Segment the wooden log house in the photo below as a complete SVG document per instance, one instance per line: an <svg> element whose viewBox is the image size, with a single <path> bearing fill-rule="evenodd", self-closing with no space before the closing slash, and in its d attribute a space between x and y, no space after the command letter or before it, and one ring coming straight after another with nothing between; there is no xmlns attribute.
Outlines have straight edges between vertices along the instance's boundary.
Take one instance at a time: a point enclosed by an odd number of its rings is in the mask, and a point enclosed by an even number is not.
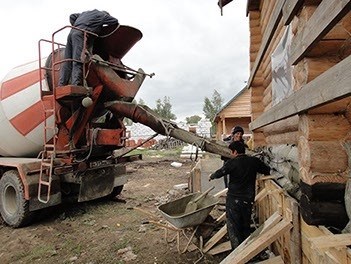
<svg viewBox="0 0 351 264"><path fill-rule="evenodd" d="M239 125L244 129L245 134L250 135L251 133L249 129L249 123L251 122L250 103L250 92L245 85L245 87L237 93L233 98L226 103L216 115L214 119L214 122L216 126L216 137L219 141L228 136L229 136L233 127Z"/></svg>
<svg viewBox="0 0 351 264"><path fill-rule="evenodd" d="M348 182L350 178L351 154L351 0L247 0L250 34L250 75L247 85L250 92L251 104L251 118L250 129L253 133L254 148L270 152L274 158L269 160L270 164L284 174L291 174L291 167L281 170L282 164L293 164L295 173L291 175L298 184L300 193L297 197L293 197L272 180L260 182L258 189L262 192L258 201L258 212L261 224L276 211L292 224L290 229L275 240L272 247L282 258L285 263L351 263L350 249L346 246L351 245L350 224L345 227L351 217L350 188ZM229 255L223 263L242 263L233 261L240 252Z"/></svg>

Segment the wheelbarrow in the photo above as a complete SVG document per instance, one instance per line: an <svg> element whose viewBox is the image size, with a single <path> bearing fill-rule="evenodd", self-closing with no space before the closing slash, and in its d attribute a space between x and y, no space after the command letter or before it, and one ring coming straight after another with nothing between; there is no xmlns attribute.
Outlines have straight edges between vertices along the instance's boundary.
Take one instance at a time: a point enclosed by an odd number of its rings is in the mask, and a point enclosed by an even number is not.
<svg viewBox="0 0 351 264"><path fill-rule="evenodd" d="M209 215L213 208L218 202L218 198L212 195L208 195L201 200L197 205L197 209L192 212L186 213L185 210L189 202L194 200L202 193L195 193L183 197L173 201L160 205L158 208L161 213L168 222L175 227L180 229L199 225L204 222L207 216Z"/></svg>

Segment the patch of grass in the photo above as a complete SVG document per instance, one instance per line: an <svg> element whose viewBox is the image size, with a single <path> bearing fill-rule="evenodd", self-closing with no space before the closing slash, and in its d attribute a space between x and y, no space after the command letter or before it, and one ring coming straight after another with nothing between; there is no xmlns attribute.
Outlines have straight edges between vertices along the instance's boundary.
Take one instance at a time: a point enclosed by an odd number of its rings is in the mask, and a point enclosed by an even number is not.
<svg viewBox="0 0 351 264"><path fill-rule="evenodd" d="M35 260L42 259L49 257L55 252L55 249L53 245L49 245L45 244L46 245L39 245L29 250L21 251L17 254L12 257L12 260L15 261L21 260L21 262L28 263L26 262L31 262Z"/></svg>
<svg viewBox="0 0 351 264"><path fill-rule="evenodd" d="M125 238L120 238L119 240L114 243L113 242L110 246L111 252L116 252L121 249L125 248L130 245L130 240Z"/></svg>
<svg viewBox="0 0 351 264"><path fill-rule="evenodd" d="M72 253L74 255L80 255L82 252L82 248L81 244L77 243L77 242L70 239L67 239L62 246L62 250Z"/></svg>

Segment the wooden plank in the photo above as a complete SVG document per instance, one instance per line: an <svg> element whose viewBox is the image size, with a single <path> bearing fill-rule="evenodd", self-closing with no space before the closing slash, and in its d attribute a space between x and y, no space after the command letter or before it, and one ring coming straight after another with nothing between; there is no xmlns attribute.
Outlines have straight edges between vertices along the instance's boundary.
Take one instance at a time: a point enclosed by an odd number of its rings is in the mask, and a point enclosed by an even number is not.
<svg viewBox="0 0 351 264"><path fill-rule="evenodd" d="M252 11L259 10L260 2L260 0L249 0L251 1L247 1L247 6L246 15L248 15L249 11Z"/></svg>
<svg viewBox="0 0 351 264"><path fill-rule="evenodd" d="M203 252L205 253L209 251L220 239L224 237L224 236L227 232L227 226L226 224L210 239L204 246Z"/></svg>
<svg viewBox="0 0 351 264"><path fill-rule="evenodd" d="M255 62L252 68L251 73L246 87L250 87L252 82L261 63L265 53L267 49L279 23L282 16L282 8L286 0L277 0L273 13L270 19L267 27L262 38L261 46L257 55L256 58Z"/></svg>
<svg viewBox="0 0 351 264"><path fill-rule="evenodd" d="M299 62L304 56L313 46L316 43L328 33L350 10L351 4L351 0L336 0L332 1L328 0L323 0L319 5L311 17L308 21L303 29L298 32L296 37L293 40L291 47L291 60L293 65Z"/></svg>
<svg viewBox="0 0 351 264"><path fill-rule="evenodd" d="M265 197L268 195L268 192L266 188L262 189L255 197L255 200L254 201L258 203L259 202Z"/></svg>
<svg viewBox="0 0 351 264"><path fill-rule="evenodd" d="M286 1L283 7L283 19L284 25L289 25L293 18L297 13L304 2L304 0L288 0L290 1Z"/></svg>
<svg viewBox="0 0 351 264"><path fill-rule="evenodd" d="M301 248L304 254L309 260L309 262L314 263L321 263L321 261L326 261L327 258L329 260L324 263L334 263L332 259L336 259L339 261L336 263L347 263L347 255L346 246L336 248L332 246L328 249L324 248L313 247L312 240L319 237L322 237L327 240L334 235L323 226L319 227L309 225L301 218L301 238L302 244ZM328 237L326 239L325 233Z"/></svg>
<svg viewBox="0 0 351 264"><path fill-rule="evenodd" d="M328 259L332 259L335 262L336 259L337 263L347 263L347 250L346 252L347 247L345 246L346 247L331 248L327 251L326 252L326 256Z"/></svg>
<svg viewBox="0 0 351 264"><path fill-rule="evenodd" d="M191 171L190 174L191 176L189 190L192 192L200 192L201 190L201 160L199 160L195 165Z"/></svg>
<svg viewBox="0 0 351 264"><path fill-rule="evenodd" d="M280 120L284 119L303 112L318 106L320 106L329 102L343 98L351 95L351 56L349 56L328 70L306 85L301 89L297 91L287 98L264 113L252 122L250 124L250 130L252 131L259 128Z"/></svg>
<svg viewBox="0 0 351 264"><path fill-rule="evenodd" d="M326 263L331 264L347 263L346 255L343 261L341 263L340 258L337 257L330 252L328 251L327 250L325 254L326 262Z"/></svg>
<svg viewBox="0 0 351 264"><path fill-rule="evenodd" d="M207 252L207 254L214 255L219 254L224 252L232 250L230 241L225 241L227 242L224 242L218 245Z"/></svg>
<svg viewBox="0 0 351 264"><path fill-rule="evenodd" d="M264 232L268 230L278 223L282 218L281 215L279 215L276 211L270 218L266 220L264 224L262 225L251 234L243 243L239 245L239 248L245 247L249 244L251 239L258 236ZM214 247L206 253L213 255L221 253L227 251L231 250L231 246L230 241L228 241L218 245L217 247Z"/></svg>
<svg viewBox="0 0 351 264"><path fill-rule="evenodd" d="M289 251L291 263L302 263L302 252L301 247L302 249L301 240L301 233L300 218L300 214L299 203L294 199L289 197L287 200L289 204L289 206L288 206L291 210L292 214L291 215L291 221L293 225L293 229L291 231L290 236L289 247Z"/></svg>
<svg viewBox="0 0 351 264"><path fill-rule="evenodd" d="M255 263L258 264L284 264L284 262L281 256L277 256L263 261L257 262Z"/></svg>
<svg viewBox="0 0 351 264"><path fill-rule="evenodd" d="M240 264L244 264L273 242L283 234L288 231L292 228L292 224L287 220L283 219L278 224L273 227L257 237L247 246L243 248L237 248L228 255L220 264L228 264L233 263Z"/></svg>
<svg viewBox="0 0 351 264"><path fill-rule="evenodd" d="M343 247L333 247L326 249L324 248L320 249L316 249L325 252L325 256L327 260L327 263L347 263L347 247L345 246L341 246ZM334 235L329 229L324 226L318 226L319 230L321 230L323 234L331 236L332 235ZM314 247L313 250L315 249Z"/></svg>
<svg viewBox="0 0 351 264"><path fill-rule="evenodd" d="M351 245L351 234L337 234L333 235L329 235L310 238L311 244L312 242L312 247L317 248L327 248L334 247L347 246Z"/></svg>
<svg viewBox="0 0 351 264"><path fill-rule="evenodd" d="M226 212L225 212L221 214L222 215L218 217L215 222L218 223L219 223L224 220L226 219Z"/></svg>
<svg viewBox="0 0 351 264"><path fill-rule="evenodd" d="M244 241L235 249L237 250L241 250L243 249L252 243L252 241L268 230L270 229L277 224L282 220L282 216L277 212L275 212L257 229Z"/></svg>

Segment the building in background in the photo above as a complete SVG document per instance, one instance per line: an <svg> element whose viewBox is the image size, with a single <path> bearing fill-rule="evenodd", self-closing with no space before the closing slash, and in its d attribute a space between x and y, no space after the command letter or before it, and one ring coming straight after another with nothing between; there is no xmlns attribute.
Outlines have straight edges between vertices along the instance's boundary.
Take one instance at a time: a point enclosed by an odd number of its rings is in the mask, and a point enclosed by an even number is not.
<svg viewBox="0 0 351 264"><path fill-rule="evenodd" d="M246 137L250 136L251 132L249 129L249 124L251 120L250 93L246 86L241 91L234 96L228 103L224 105L220 111L215 115L214 121L216 128L216 139L221 140L230 134L233 127L238 125L243 127Z"/></svg>
<svg viewBox="0 0 351 264"><path fill-rule="evenodd" d="M128 139L127 140L127 146L134 146L144 141L156 133L150 128L140 123L133 123L132 125L126 126ZM211 126L211 122L206 119L202 119L196 124L186 124L185 122L181 122L177 123L178 127L190 132L192 132L197 135L206 138L211 138L210 132ZM156 144L161 141L165 140L167 137L163 135L158 135L151 140L143 145L143 147L150 147Z"/></svg>

